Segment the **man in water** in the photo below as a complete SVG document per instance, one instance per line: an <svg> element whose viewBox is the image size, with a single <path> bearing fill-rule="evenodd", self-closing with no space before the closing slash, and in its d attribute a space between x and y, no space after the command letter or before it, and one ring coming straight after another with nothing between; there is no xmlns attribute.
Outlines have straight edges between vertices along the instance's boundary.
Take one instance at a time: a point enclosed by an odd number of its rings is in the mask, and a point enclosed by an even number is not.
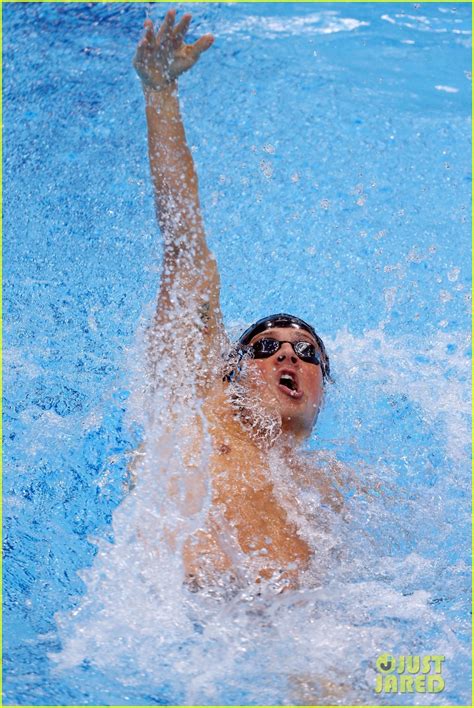
<svg viewBox="0 0 474 708"><path fill-rule="evenodd" d="M278 588L297 587L301 573L308 569L314 550L290 508L295 499L288 499L269 473L273 453L302 485L314 489L324 506L339 511L342 499L329 478L294 453L298 444L310 435L321 405L325 384L329 379L329 361L322 341L311 325L294 316L281 314L264 317L246 330L232 350L226 371L222 372L222 352L231 350L224 331L219 301L220 289L216 262L207 246L198 196L198 181L180 114L177 84L178 75L191 68L214 41L208 33L189 46L183 42L192 17L187 13L175 24L175 10L168 11L161 27L155 32L151 19L145 21L145 33L136 50L134 65L142 84L146 104L149 156L158 220L164 242L163 267L157 307L152 329L151 354L156 370L166 357L175 363L160 375L184 402L191 389L200 398L212 447L209 472L212 499L205 524L187 538L183 552L185 570L191 586L197 588L221 582L224 577L239 575L235 565L250 559L254 582L272 581ZM198 421L186 437L191 460L203 444L203 428ZM193 506L196 488L189 494L189 506Z"/></svg>

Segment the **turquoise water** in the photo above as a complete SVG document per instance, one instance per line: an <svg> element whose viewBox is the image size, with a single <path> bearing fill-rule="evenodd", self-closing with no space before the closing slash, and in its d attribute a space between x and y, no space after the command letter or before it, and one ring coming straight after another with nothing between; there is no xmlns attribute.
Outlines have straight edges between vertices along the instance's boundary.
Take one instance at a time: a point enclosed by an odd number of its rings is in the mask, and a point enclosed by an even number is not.
<svg viewBox="0 0 474 708"><path fill-rule="evenodd" d="M198 173L209 242L220 264L224 318L231 334L264 314L285 310L312 321L327 344L336 383L332 385L309 447L330 452L390 490L373 504L354 500L348 527L338 537L346 555L320 591L259 608L263 621L249 620L249 603L242 598L219 612L196 599L192 608L145 593L138 580L147 574L129 536L129 517L144 511L140 497L124 500L127 457L143 437L139 364L143 330L156 293L161 257L148 174L143 98L130 61L146 14L157 20L168 4L16 4L3 6L4 126L4 340L5 344L4 459L4 614L5 704L286 704L298 701L288 687L288 676L311 675L317 665L331 678L339 666L367 703L467 705L470 695L470 554L469 405L471 8L466 4L178 4L177 8L194 12L193 36L213 31L216 43L181 83L183 114ZM445 692L435 695L375 697L373 664L381 651L403 654L445 654Z"/></svg>

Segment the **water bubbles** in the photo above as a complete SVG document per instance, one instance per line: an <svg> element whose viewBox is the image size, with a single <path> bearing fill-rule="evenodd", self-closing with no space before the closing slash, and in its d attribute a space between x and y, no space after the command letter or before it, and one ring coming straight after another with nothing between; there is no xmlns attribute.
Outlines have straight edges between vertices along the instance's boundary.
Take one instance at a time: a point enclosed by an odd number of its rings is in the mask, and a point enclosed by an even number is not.
<svg viewBox="0 0 474 708"><path fill-rule="evenodd" d="M449 302L453 299L453 295L448 291L442 289L439 293L439 298L440 302L445 303Z"/></svg>
<svg viewBox="0 0 474 708"><path fill-rule="evenodd" d="M407 260L408 262L417 263L421 263L424 259L424 257L420 254L416 248L412 248L409 252L407 256Z"/></svg>
<svg viewBox="0 0 474 708"><path fill-rule="evenodd" d="M273 176L273 167L270 162L269 162L265 160L261 160L259 164L262 173L266 179L271 179Z"/></svg>
<svg viewBox="0 0 474 708"><path fill-rule="evenodd" d="M396 298L397 291L397 288L395 287L392 287L384 289L384 298L386 306L386 307L389 311L393 306Z"/></svg>
<svg viewBox="0 0 474 708"><path fill-rule="evenodd" d="M355 490L343 521L326 509L312 483L301 490L280 458L275 460L270 474L281 481L282 502L304 535L321 551L330 574L317 582L315 567L299 593L242 588L239 578L220 583L213 595L184 580L180 549L184 529L201 527L210 496L200 474L214 453L229 461L228 440L213 450L206 421L194 397L178 391L177 427L157 443L157 435L170 422L161 410L166 391L151 390L147 380L134 385L126 416L139 422L147 453L137 458L135 487L113 515L114 543L98 543L94 565L84 574L88 590L75 614L59 629L64 642L63 665L89 667L87 677L101 672L117 682L121 697L136 703L292 704L329 702L323 691L347 667L350 686L359 681L365 690L361 704L373 701L373 683L363 674L381 643L428 647L435 636L456 656L458 650L442 635L457 632L456 619L434 614L436 605L418 591L430 593L432 600L452 593L460 603L459 583L449 587L450 537L463 509L449 516L468 430L469 405L460 381L467 373L451 343L459 341L464 291L449 310L436 301L441 287L454 295L462 277L451 244L461 247L458 225L449 216L466 192L468 166L458 168L460 189L447 192L441 147L450 144L451 175L462 158L466 121L459 115L467 92L434 94L430 81L420 81L422 66L409 46L403 16L393 14L389 39L379 36L380 8L364 8L373 22L353 36L360 62L343 64L352 47L325 42L319 102L307 101L317 74L285 85L296 96L278 116L268 78L280 81L281 56L267 53L253 89L242 81L256 59L250 43L236 56L228 45L223 54L227 69L237 60L236 90L222 121L211 120L188 98L188 114L196 117L191 133L200 146L214 123L219 146L214 153L201 149L204 192L216 245L222 249L223 289L228 317L246 317L275 301L305 308L334 336L329 342L338 381L328 392L325 413L309 447L328 447L365 481L371 475L385 483L411 482L388 503ZM25 409L17 434L29 427L36 446L59 448L58 431L72 449L72 428L99 429L104 413L101 406L62 417L52 408L35 405L42 427L35 427L31 412ZM137 243L132 205L126 215L117 210L107 222L120 220L138 250L126 271L130 306L140 307L139 278L145 272L150 293L159 279L140 246L156 240L154 224L147 222L148 236ZM428 45L431 75L460 88L467 54L450 63L446 36L425 34L417 21L417 55ZM289 24L302 50L288 55L296 73L301 55L313 71L316 63L301 43L308 34L341 28L342 5L332 16L305 12ZM222 6L214 19L220 27L250 37L253 26L262 41L277 33L285 47L290 43L286 18L268 17L263 31L256 15L250 28L245 17ZM225 184L248 190L249 211L240 204L241 222L238 255L218 231L236 204ZM114 451L105 467L93 449L87 455L99 495L111 494L119 460ZM85 307L89 330L122 347L123 337L112 337L106 314ZM228 154L239 137L246 153L222 168L221 147L230 134ZM191 414L202 421L202 449L188 446ZM191 516L184 514L189 467L198 490ZM380 44L379 61L366 72L359 70L369 54L371 33ZM117 280L115 251L102 283L112 290ZM281 240L269 216L276 205L287 228ZM400 150L387 141L393 129L383 124L387 114L398 127ZM144 141L131 141L134 164L143 167ZM126 370L139 367L145 352L132 346ZM125 142L139 130L138 126L116 118ZM278 152L288 126L293 137L286 162ZM178 355L178 369L188 373L201 364ZM395 306L398 312L392 337L383 327ZM247 276L250 255L258 273L254 288ZM387 261L371 259L382 238ZM433 568L438 553L433 538L439 543L444 576ZM334 463L319 461L312 470L312 479ZM174 376L158 359L159 374L164 381ZM95 249L91 261L102 266L107 259ZM347 121L333 121L339 101ZM262 297L261 277L275 282ZM281 280L275 271L295 259ZM134 314L127 308L122 317L133 327ZM149 192L138 179L132 194ZM123 191L127 176L113 170ZM450 101L449 122L439 106ZM79 504L68 519L80 523ZM233 266L243 255L242 278ZM246 121L248 106L261 111ZM393 61L393 54L405 54L408 62ZM166 549L165 536L176 544L176 550ZM100 59L78 54L92 66ZM83 269L94 286L94 269ZM225 540L234 551L232 528ZM423 305L421 323L412 321ZM419 302L411 279L420 285ZM271 537L259 552L270 551ZM64 476L58 454L58 479ZM108 163L97 152L98 166ZM120 66L123 45L115 54ZM120 423L105 423L113 432ZM307 145L318 145L318 157ZM440 58L444 72L435 72ZM86 700L99 702L94 692ZM348 330L338 329L345 318Z"/></svg>
<svg viewBox="0 0 474 708"><path fill-rule="evenodd" d="M458 279L460 272L460 268L458 267L452 267L448 272L448 280L451 282L456 282Z"/></svg>
<svg viewBox="0 0 474 708"><path fill-rule="evenodd" d="M278 500L298 529L298 533L317 550L314 564L306 572L303 591L281 591L279 575L258 588L245 584L246 569L270 556L273 540L267 533L262 547L254 546L246 559L239 555L231 527L227 541L241 570L232 577L224 577L210 592L191 580L184 584L180 550L184 532L199 528L209 508L209 491L204 484L191 517L183 515L182 502L187 495L185 458L190 455L196 462L193 473L207 468L213 445L207 445L206 421L202 418L205 448L197 457L189 445L190 414L202 414L187 398L178 403L178 427L164 442L156 443L160 427L166 426L166 420L151 422L147 428L147 456L138 456L137 485L114 514L115 544L100 542L94 566L81 574L88 589L80 608L60 623L63 650L55 659L67 671L85 661L119 682L123 680L123 666L127 666L127 682L163 697L165 681L171 704L228 704L237 684L241 704L294 703L304 684L312 697L324 695L330 678L341 682L340 665L350 665L350 677L343 693L345 699L356 682L367 697L373 678L367 679L365 666L375 657L374 645L395 646L402 641L428 641L433 632L449 647L449 641L431 600L438 579L431 560L418 553L388 556L387 548L404 546L406 529L401 518L394 514L390 491L365 497L354 480L366 488L392 481L395 474L382 454L374 472L356 467L347 470L332 454L319 452L307 460L311 471L305 483L285 464L277 445L271 454L269 472ZM406 425L412 435L418 405L426 413L440 410L448 393L447 382L429 372L448 356L454 367L459 366L459 353L450 337L433 343L429 351L411 350L407 342L387 337L380 328L359 339L341 331L330 347L337 352L342 413L362 441L369 424L364 405L377 409L376 393L383 386L389 426ZM344 520L322 501L325 475L332 477L349 473L356 488L347 500ZM373 400L355 402L362 374L370 378ZM418 473L408 452L400 464L414 484ZM393 307L397 288L384 291L387 308ZM423 504L417 507L417 525L427 522ZM233 390L236 406L240 395L248 406L244 389ZM162 542L165 536L174 538L172 549ZM441 513L430 499L430 515ZM453 428L450 438L455 450L456 436ZM174 490L172 500L166 487L171 483ZM142 404L157 408L154 399ZM252 416L262 415L256 406Z"/></svg>

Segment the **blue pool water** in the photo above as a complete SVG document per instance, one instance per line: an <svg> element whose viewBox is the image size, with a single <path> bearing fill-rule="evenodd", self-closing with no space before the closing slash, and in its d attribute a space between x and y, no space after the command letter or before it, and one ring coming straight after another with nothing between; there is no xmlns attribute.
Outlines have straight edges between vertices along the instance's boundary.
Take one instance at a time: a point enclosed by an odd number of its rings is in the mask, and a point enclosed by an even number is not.
<svg viewBox="0 0 474 708"><path fill-rule="evenodd" d="M4 703L33 705L280 704L309 702L303 693L289 687L291 677L311 675L317 665L330 679L340 670L365 704L469 704L470 692L470 547L469 412L471 7L462 3L182 4L177 10L194 12L192 37L211 31L216 43L181 83L183 113L198 172L207 233L221 272L223 313L230 333L268 312L291 311L314 323L326 341L335 378L309 447L328 450L362 474L379 479L385 492L379 500L354 502L344 543L344 561L319 594L283 600L249 622L245 601L218 612L195 601L193 626L170 594L170 606L144 593L139 580L148 572L127 536L129 517L142 511L139 500L125 499L127 460L142 438L145 424L139 396L142 335L157 289L161 256L148 173L143 98L130 61L146 14L158 21L168 4L10 3L3 6L4 130L4 342L5 346L4 455ZM384 651L399 654L443 654L446 688L441 694L378 696L373 692L375 658Z"/></svg>

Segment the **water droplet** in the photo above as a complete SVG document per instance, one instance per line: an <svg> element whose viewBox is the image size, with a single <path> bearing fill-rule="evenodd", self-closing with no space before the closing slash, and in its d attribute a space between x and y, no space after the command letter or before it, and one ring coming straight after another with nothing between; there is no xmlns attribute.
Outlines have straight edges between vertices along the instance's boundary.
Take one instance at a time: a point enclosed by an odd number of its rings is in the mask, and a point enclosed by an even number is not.
<svg viewBox="0 0 474 708"><path fill-rule="evenodd" d="M458 277L459 277L460 269L459 267L453 267L448 273L448 281L453 282L457 281Z"/></svg>

